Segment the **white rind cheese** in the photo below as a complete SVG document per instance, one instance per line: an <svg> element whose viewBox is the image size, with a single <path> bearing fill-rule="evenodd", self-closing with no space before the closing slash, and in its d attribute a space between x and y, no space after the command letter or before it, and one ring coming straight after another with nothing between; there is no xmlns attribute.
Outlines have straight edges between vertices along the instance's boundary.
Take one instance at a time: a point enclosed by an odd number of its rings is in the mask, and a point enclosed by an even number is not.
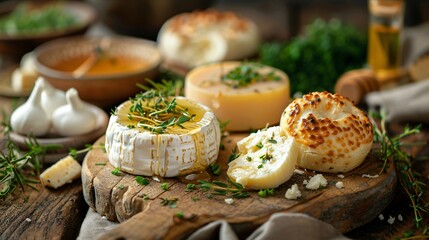
<svg viewBox="0 0 429 240"><path fill-rule="evenodd" d="M186 105L190 112L195 108L204 115L195 122L189 122L182 124L186 129L176 128L175 133L155 134L141 128L130 128L122 123L117 115L112 115L106 132L106 140L105 144L106 150L110 163L121 170L135 175L173 177L180 175L184 175L204 170L210 164L217 160L221 134L218 122L213 112L209 109L202 105L181 97L176 97L178 105ZM130 103L128 101L118 107L117 112L126 110Z"/></svg>
<svg viewBox="0 0 429 240"><path fill-rule="evenodd" d="M229 163L227 174L229 178L249 189L258 189L275 188L290 179L294 172L299 150L293 138L284 137L279 135L279 127L272 127L251 134L239 142L237 144L240 153L240 157Z"/></svg>
<svg viewBox="0 0 429 240"><path fill-rule="evenodd" d="M54 188L56 189L66 184L66 183L70 183L74 180L80 178L81 174L81 166L72 156L67 156L54 164L43 172L40 176L40 180L42 185Z"/></svg>
<svg viewBox="0 0 429 240"><path fill-rule="evenodd" d="M257 71L261 74L267 74L271 72L280 78L278 81L273 81L255 82L243 87L234 88L222 83L221 76L240 66L241 62L223 62L221 63L209 64L194 69L187 74L185 82L185 96L190 99L194 100L205 105L212 109L219 120L223 122L229 122L226 126L225 130L232 131L248 131L252 129L259 129L264 128L267 124L271 126L279 124L282 113L289 103L290 88L288 76L283 72L277 69L266 66L260 66Z"/></svg>
<svg viewBox="0 0 429 240"><path fill-rule="evenodd" d="M166 61L183 66L189 69L204 64L228 60L239 60L250 57L256 53L261 39L257 25L253 21L241 17L232 12L220 12L213 10L197 11L189 13L183 13L175 16L165 22L159 32L157 41L159 46L160 51Z"/></svg>

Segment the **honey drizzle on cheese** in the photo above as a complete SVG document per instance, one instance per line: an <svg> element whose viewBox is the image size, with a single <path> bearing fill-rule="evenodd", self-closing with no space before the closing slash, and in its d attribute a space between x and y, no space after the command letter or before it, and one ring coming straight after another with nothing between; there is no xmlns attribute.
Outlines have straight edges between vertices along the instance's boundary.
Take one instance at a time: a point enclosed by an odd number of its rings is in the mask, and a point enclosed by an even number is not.
<svg viewBox="0 0 429 240"><path fill-rule="evenodd" d="M140 164L137 163L139 160L136 152L138 147L135 145L145 139L144 135L139 141L136 140L140 134L148 133L146 137L151 139L149 148L150 154L150 162L147 162L150 173L150 175L165 177L170 169L171 160L176 160L175 164L189 165L183 169L178 170L178 175L184 175L204 170L212 162L216 160L220 143L220 130L216 119L213 113L207 113L208 110L191 101L187 101L184 99L177 99L177 102L181 107L189 109L189 112L196 115L193 121L186 122L182 124L185 128L175 126L167 128L167 133L163 134L150 133L150 131L142 128L137 127L138 120L128 119L128 112L132 102L127 102L121 105L117 111L116 122L119 124L109 123L109 129L112 134L106 134L106 152L109 145L115 144L114 135L117 134L121 137L119 149L120 155L118 161L114 161L119 167L128 172L133 173L135 169L139 169L144 163L145 159L140 159ZM169 151L174 151L174 149L169 149L172 145L177 146L177 141L182 145L191 145L181 149L182 152L177 154L175 159L170 159ZM126 157L124 154L124 150L122 146L126 146L130 152ZM132 161L131 167L123 166L124 161ZM125 131L130 135L134 134L134 137L129 136L125 138ZM131 125L136 128L127 128ZM206 139L208 135L211 139ZM132 141L127 143L127 139ZM191 162L192 166L188 167ZM215 136L209 136L211 134ZM175 134L176 138L173 138Z"/></svg>

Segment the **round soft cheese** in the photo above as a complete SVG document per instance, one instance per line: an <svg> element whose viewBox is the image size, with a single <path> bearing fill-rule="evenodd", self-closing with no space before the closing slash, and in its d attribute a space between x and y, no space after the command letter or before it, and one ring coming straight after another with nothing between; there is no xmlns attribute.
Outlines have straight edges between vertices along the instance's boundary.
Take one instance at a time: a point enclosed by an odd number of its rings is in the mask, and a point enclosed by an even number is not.
<svg viewBox="0 0 429 240"><path fill-rule="evenodd" d="M281 115L283 111L289 103L290 99L290 91L289 80L286 74L280 70L270 67L257 64L251 64L248 66L253 66L255 71L262 75L269 75L277 80L261 81L256 81L241 87L234 87L222 81L222 76L246 63L236 62L222 62L220 63L210 64L198 67L187 74L185 82L185 96L190 99L197 101L211 108L220 121L225 122L229 122L225 129L231 131L246 131L264 128L267 124L271 126L279 123Z"/></svg>
<svg viewBox="0 0 429 240"><path fill-rule="evenodd" d="M220 143L221 134L218 122L213 112L208 108L191 100L181 97L176 97L176 101L177 105L187 110L190 114L195 116L192 120L181 124L182 127L178 126L169 127L166 132L161 134L152 132L143 128L138 125L138 117L133 118L129 115L132 102L130 101L125 102L116 109L115 114L111 116L106 133L106 139L105 146L109 161L114 166L125 172L137 175L151 176L172 177L189 174L205 170L207 166L217 160Z"/></svg>
<svg viewBox="0 0 429 240"><path fill-rule="evenodd" d="M177 15L166 21L160 30L157 41L160 51L166 62L173 63L189 69L206 63L217 62L225 60L239 60L253 56L257 51L260 41L260 36L258 28L253 21L241 17L232 12L221 12L213 10L208 10L204 11L196 11L189 13L184 13Z"/></svg>
<svg viewBox="0 0 429 240"><path fill-rule="evenodd" d="M302 168L323 172L337 173L350 171L361 164L365 159L371 149L373 142L373 134L372 125L366 114L346 98L337 94L333 94L326 92L314 92L305 95L301 98L295 99L285 110L282 116L280 126L283 135L295 138L301 149L300 156L297 161L297 165Z"/></svg>

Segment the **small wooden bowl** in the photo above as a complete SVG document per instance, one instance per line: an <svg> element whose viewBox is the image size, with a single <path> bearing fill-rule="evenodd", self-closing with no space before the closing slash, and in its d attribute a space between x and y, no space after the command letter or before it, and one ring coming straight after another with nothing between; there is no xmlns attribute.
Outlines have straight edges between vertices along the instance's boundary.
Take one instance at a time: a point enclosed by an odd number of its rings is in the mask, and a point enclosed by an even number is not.
<svg viewBox="0 0 429 240"><path fill-rule="evenodd" d="M35 49L34 53L36 60L35 64L37 72L55 87L65 91L72 87L77 89L82 100L96 105L107 110L111 107L128 99L141 90L137 85L137 83L145 84L147 78L154 79L159 72L158 66L161 62L161 57L155 42L131 37L119 36L115 37L71 37L54 40L44 44ZM138 67L132 69L114 73L102 72L95 74L85 74L78 76L74 74L76 69L83 65L85 61L91 58L97 48L103 48L102 52L112 57L133 59L133 63L139 63ZM84 59L80 65L74 66L74 70L64 70L61 64L70 65L70 61L74 59Z"/></svg>
<svg viewBox="0 0 429 240"><path fill-rule="evenodd" d="M97 128L91 132L86 134L75 136L67 137L63 137L51 131L47 136L34 138L40 146L49 146L56 145L59 147L53 150L49 150L46 155L45 162L50 163L54 163L61 158L67 156L70 149L77 149L77 150L85 148L85 144L92 144L99 138L104 135L107 128L108 123L109 119L108 115L101 109L95 106L90 106L92 111L97 117ZM28 150L26 143L31 140L29 137L15 132L10 132L10 140L17 144L20 149L24 150Z"/></svg>

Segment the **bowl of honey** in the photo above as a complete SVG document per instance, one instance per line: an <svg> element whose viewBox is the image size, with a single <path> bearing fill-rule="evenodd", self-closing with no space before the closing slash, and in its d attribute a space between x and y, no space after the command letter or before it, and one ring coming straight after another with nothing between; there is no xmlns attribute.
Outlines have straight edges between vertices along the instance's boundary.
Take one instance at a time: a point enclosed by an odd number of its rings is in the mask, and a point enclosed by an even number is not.
<svg viewBox="0 0 429 240"><path fill-rule="evenodd" d="M65 91L71 88L76 88L81 99L88 102L96 105L106 110L126 100L142 90L137 84L146 84L146 79L155 79L159 71L159 66L161 62L161 57L155 42L143 39L123 36L107 37L82 37L68 37L50 41L37 47L34 52L36 61L35 64L37 72L55 87Z"/></svg>

